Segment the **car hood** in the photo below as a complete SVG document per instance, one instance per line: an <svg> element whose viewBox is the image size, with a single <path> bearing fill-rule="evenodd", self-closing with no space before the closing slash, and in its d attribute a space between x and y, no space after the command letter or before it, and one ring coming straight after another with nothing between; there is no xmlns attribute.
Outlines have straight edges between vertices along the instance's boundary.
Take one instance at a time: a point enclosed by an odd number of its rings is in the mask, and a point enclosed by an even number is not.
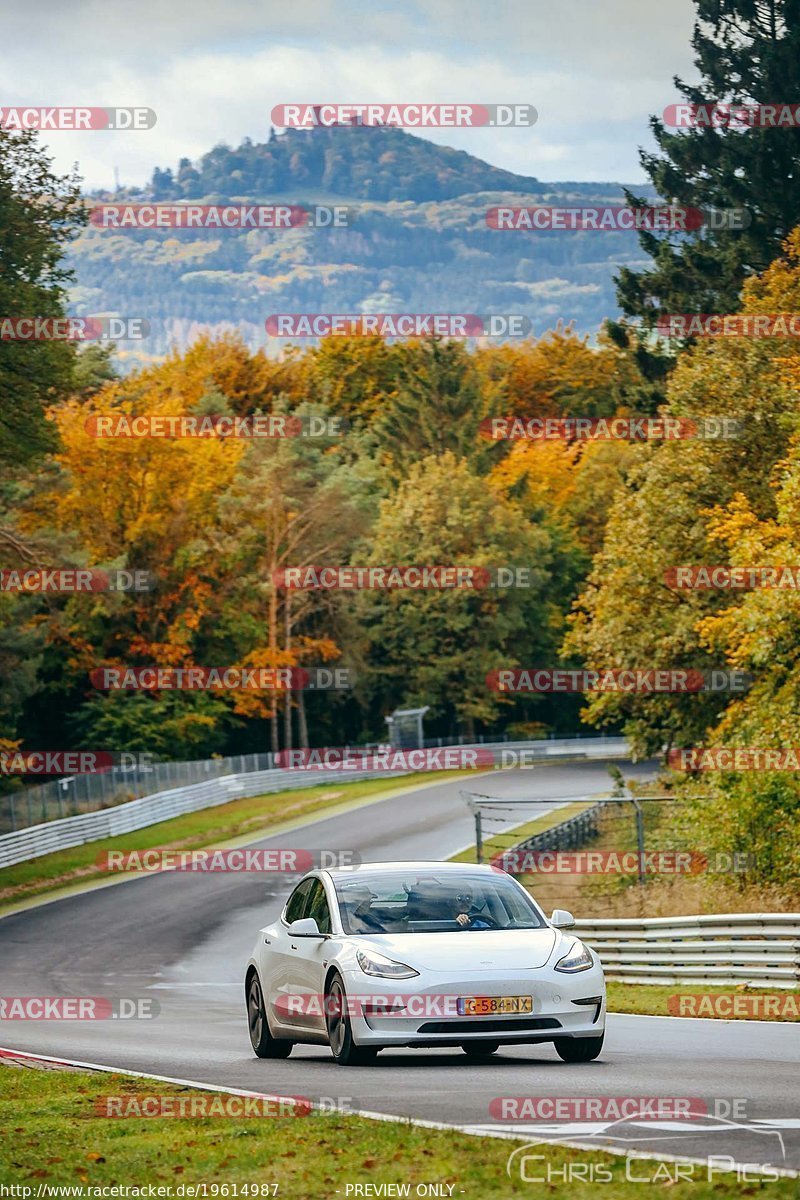
<svg viewBox="0 0 800 1200"><path fill-rule="evenodd" d="M359 937L354 940L362 950L372 946L378 952L416 968L443 973L467 973L534 969L543 966L551 955L557 936L555 929L547 927L541 929L496 931L486 930L388 935L374 937Z"/></svg>

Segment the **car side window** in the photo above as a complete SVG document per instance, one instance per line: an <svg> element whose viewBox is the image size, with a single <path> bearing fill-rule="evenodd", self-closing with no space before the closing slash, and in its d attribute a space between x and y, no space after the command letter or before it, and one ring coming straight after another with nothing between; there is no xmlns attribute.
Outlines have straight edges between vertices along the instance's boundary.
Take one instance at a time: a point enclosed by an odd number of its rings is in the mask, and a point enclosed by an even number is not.
<svg viewBox="0 0 800 1200"><path fill-rule="evenodd" d="M311 879L306 879L299 884L288 900L284 914L284 919L288 925L306 915L306 902L313 884L318 881Z"/></svg>
<svg viewBox="0 0 800 1200"><path fill-rule="evenodd" d="M304 912L305 917L315 919L320 933L326 934L331 932L331 921L329 907L323 884L317 878L313 883L312 890Z"/></svg>

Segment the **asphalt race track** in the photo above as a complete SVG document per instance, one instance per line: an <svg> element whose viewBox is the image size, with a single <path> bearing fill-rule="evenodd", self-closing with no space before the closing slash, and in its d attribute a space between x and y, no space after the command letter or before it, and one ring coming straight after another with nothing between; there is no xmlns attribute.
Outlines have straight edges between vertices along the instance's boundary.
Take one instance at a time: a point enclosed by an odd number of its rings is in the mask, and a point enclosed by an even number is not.
<svg viewBox="0 0 800 1200"><path fill-rule="evenodd" d="M516 1129L532 1142L562 1139L680 1157L730 1156L736 1161L800 1170L800 1039L796 1025L610 1015L604 1053L595 1064L563 1064L550 1046L511 1047L482 1064L470 1063L460 1050L384 1050L373 1067L337 1068L325 1047L296 1047L288 1061L258 1061L250 1050L243 998L242 970L259 928L275 916L296 877L283 875L162 873L72 896L0 919L0 993L5 996L157 997L161 1010L154 1021L1 1021L0 1046L252 1091L337 1099L343 1107L467 1126ZM254 845L357 850L364 859L444 858L473 841L472 819L458 792L464 786L498 795L535 795L553 800L553 808L610 786L605 763L587 761L550 764L433 785L324 819ZM489 1102L498 1096L619 1097L698 1097L720 1115L687 1122L510 1126L491 1120ZM745 1102L744 1119L732 1119L728 1102ZM648 770L621 762L627 776Z"/></svg>

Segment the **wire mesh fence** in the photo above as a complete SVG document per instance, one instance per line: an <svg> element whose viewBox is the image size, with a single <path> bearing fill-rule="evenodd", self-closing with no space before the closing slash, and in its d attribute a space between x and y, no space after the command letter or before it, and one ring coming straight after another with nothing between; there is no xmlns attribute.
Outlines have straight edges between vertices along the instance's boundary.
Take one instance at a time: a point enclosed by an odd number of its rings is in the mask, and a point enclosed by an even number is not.
<svg viewBox="0 0 800 1200"><path fill-rule="evenodd" d="M137 753L121 754L122 763L106 770L60 778L0 795L0 835L58 819L101 810L155 793L230 775L270 770L280 767L285 751L277 758L272 752L256 753L187 761L151 762L151 756ZM507 743L510 739L506 732L469 739L465 736L430 738L423 740L422 748L429 749L463 745ZM388 743L374 742L341 749L366 754L385 749ZM570 739L601 740L590 731L569 735ZM554 735L549 735L541 741L556 740Z"/></svg>
<svg viewBox="0 0 800 1200"><path fill-rule="evenodd" d="M695 905L701 892L710 895L716 883L742 882L755 864L748 852L721 852L710 847L688 816L685 800L671 795L636 796L626 793L554 798L481 796L465 790L461 792L475 818L475 858L510 872L546 908L565 908L584 916L605 914L628 915L650 911L654 882L668 883L674 898L678 891Z"/></svg>
<svg viewBox="0 0 800 1200"><path fill-rule="evenodd" d="M271 766L272 755L266 753L226 758L179 762L149 763L140 760L140 756L130 755L138 761L129 765L118 765L102 771L51 780L43 784L8 793L0 798L0 834L62 818L101 810L159 791L212 779L239 771L264 770Z"/></svg>

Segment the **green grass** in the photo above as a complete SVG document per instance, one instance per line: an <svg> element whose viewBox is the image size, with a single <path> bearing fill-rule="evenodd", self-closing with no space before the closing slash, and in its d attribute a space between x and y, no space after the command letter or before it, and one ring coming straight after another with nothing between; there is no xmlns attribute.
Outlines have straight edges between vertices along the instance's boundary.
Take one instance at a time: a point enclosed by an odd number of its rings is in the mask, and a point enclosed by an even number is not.
<svg viewBox="0 0 800 1200"><path fill-rule="evenodd" d="M174 1198L180 1185L278 1184L278 1200L345 1198L347 1184L409 1184L412 1197L418 1183L450 1184L455 1200L541 1195L542 1188L506 1174L508 1155L523 1142L467 1136L450 1130L441 1131L338 1114L271 1118L108 1118L97 1116L96 1104L106 1096L212 1096L185 1088L127 1076L0 1066L0 1184L32 1187L73 1185L82 1188L107 1185L167 1187ZM625 1180L626 1160L618 1156L539 1144L530 1152L545 1156L528 1167L536 1174L559 1172L544 1193L579 1200L597 1200L597 1171L611 1174L599 1193L607 1200L641 1200L643 1184ZM770 1200L789 1200L797 1195L797 1179L738 1183L734 1174L717 1175L708 1183L706 1168L695 1165L691 1182L677 1182L670 1191L671 1200L719 1200L764 1194ZM648 1161L631 1161L631 1174L655 1178L663 1185L678 1165ZM585 1174L592 1170L596 1178L563 1184L565 1164L579 1165ZM330 1093L347 1089L338 1079L348 1077L331 1064ZM264 1082L268 1087L269 1071L265 1062Z"/></svg>
<svg viewBox="0 0 800 1200"><path fill-rule="evenodd" d="M682 983L670 985L646 985L607 981L607 1004L609 1012L654 1015L680 1015L680 1012L670 1012L669 997L680 995L733 995L744 998L761 997L787 998L788 1003L800 1011L800 990L733 987L694 985ZM791 1013L783 1016L772 1014L760 1010L755 1019L797 1021L800 1017ZM732 1012L729 1016L720 1014L719 1019L753 1019L751 1015ZM703 1010L701 1016L717 1015Z"/></svg>
<svg viewBox="0 0 800 1200"><path fill-rule="evenodd" d="M299 822L320 812L370 801L425 785L432 785L471 773L467 771L437 772L412 774L393 779L366 780L337 784L334 772L322 784L312 787L235 800L226 804L188 814L117 837L103 839L40 857L0 870L0 912L27 899L77 884L104 881L109 875L97 863L98 856L108 850L143 850L161 847L189 849L220 844L231 839L256 840L288 823Z"/></svg>

